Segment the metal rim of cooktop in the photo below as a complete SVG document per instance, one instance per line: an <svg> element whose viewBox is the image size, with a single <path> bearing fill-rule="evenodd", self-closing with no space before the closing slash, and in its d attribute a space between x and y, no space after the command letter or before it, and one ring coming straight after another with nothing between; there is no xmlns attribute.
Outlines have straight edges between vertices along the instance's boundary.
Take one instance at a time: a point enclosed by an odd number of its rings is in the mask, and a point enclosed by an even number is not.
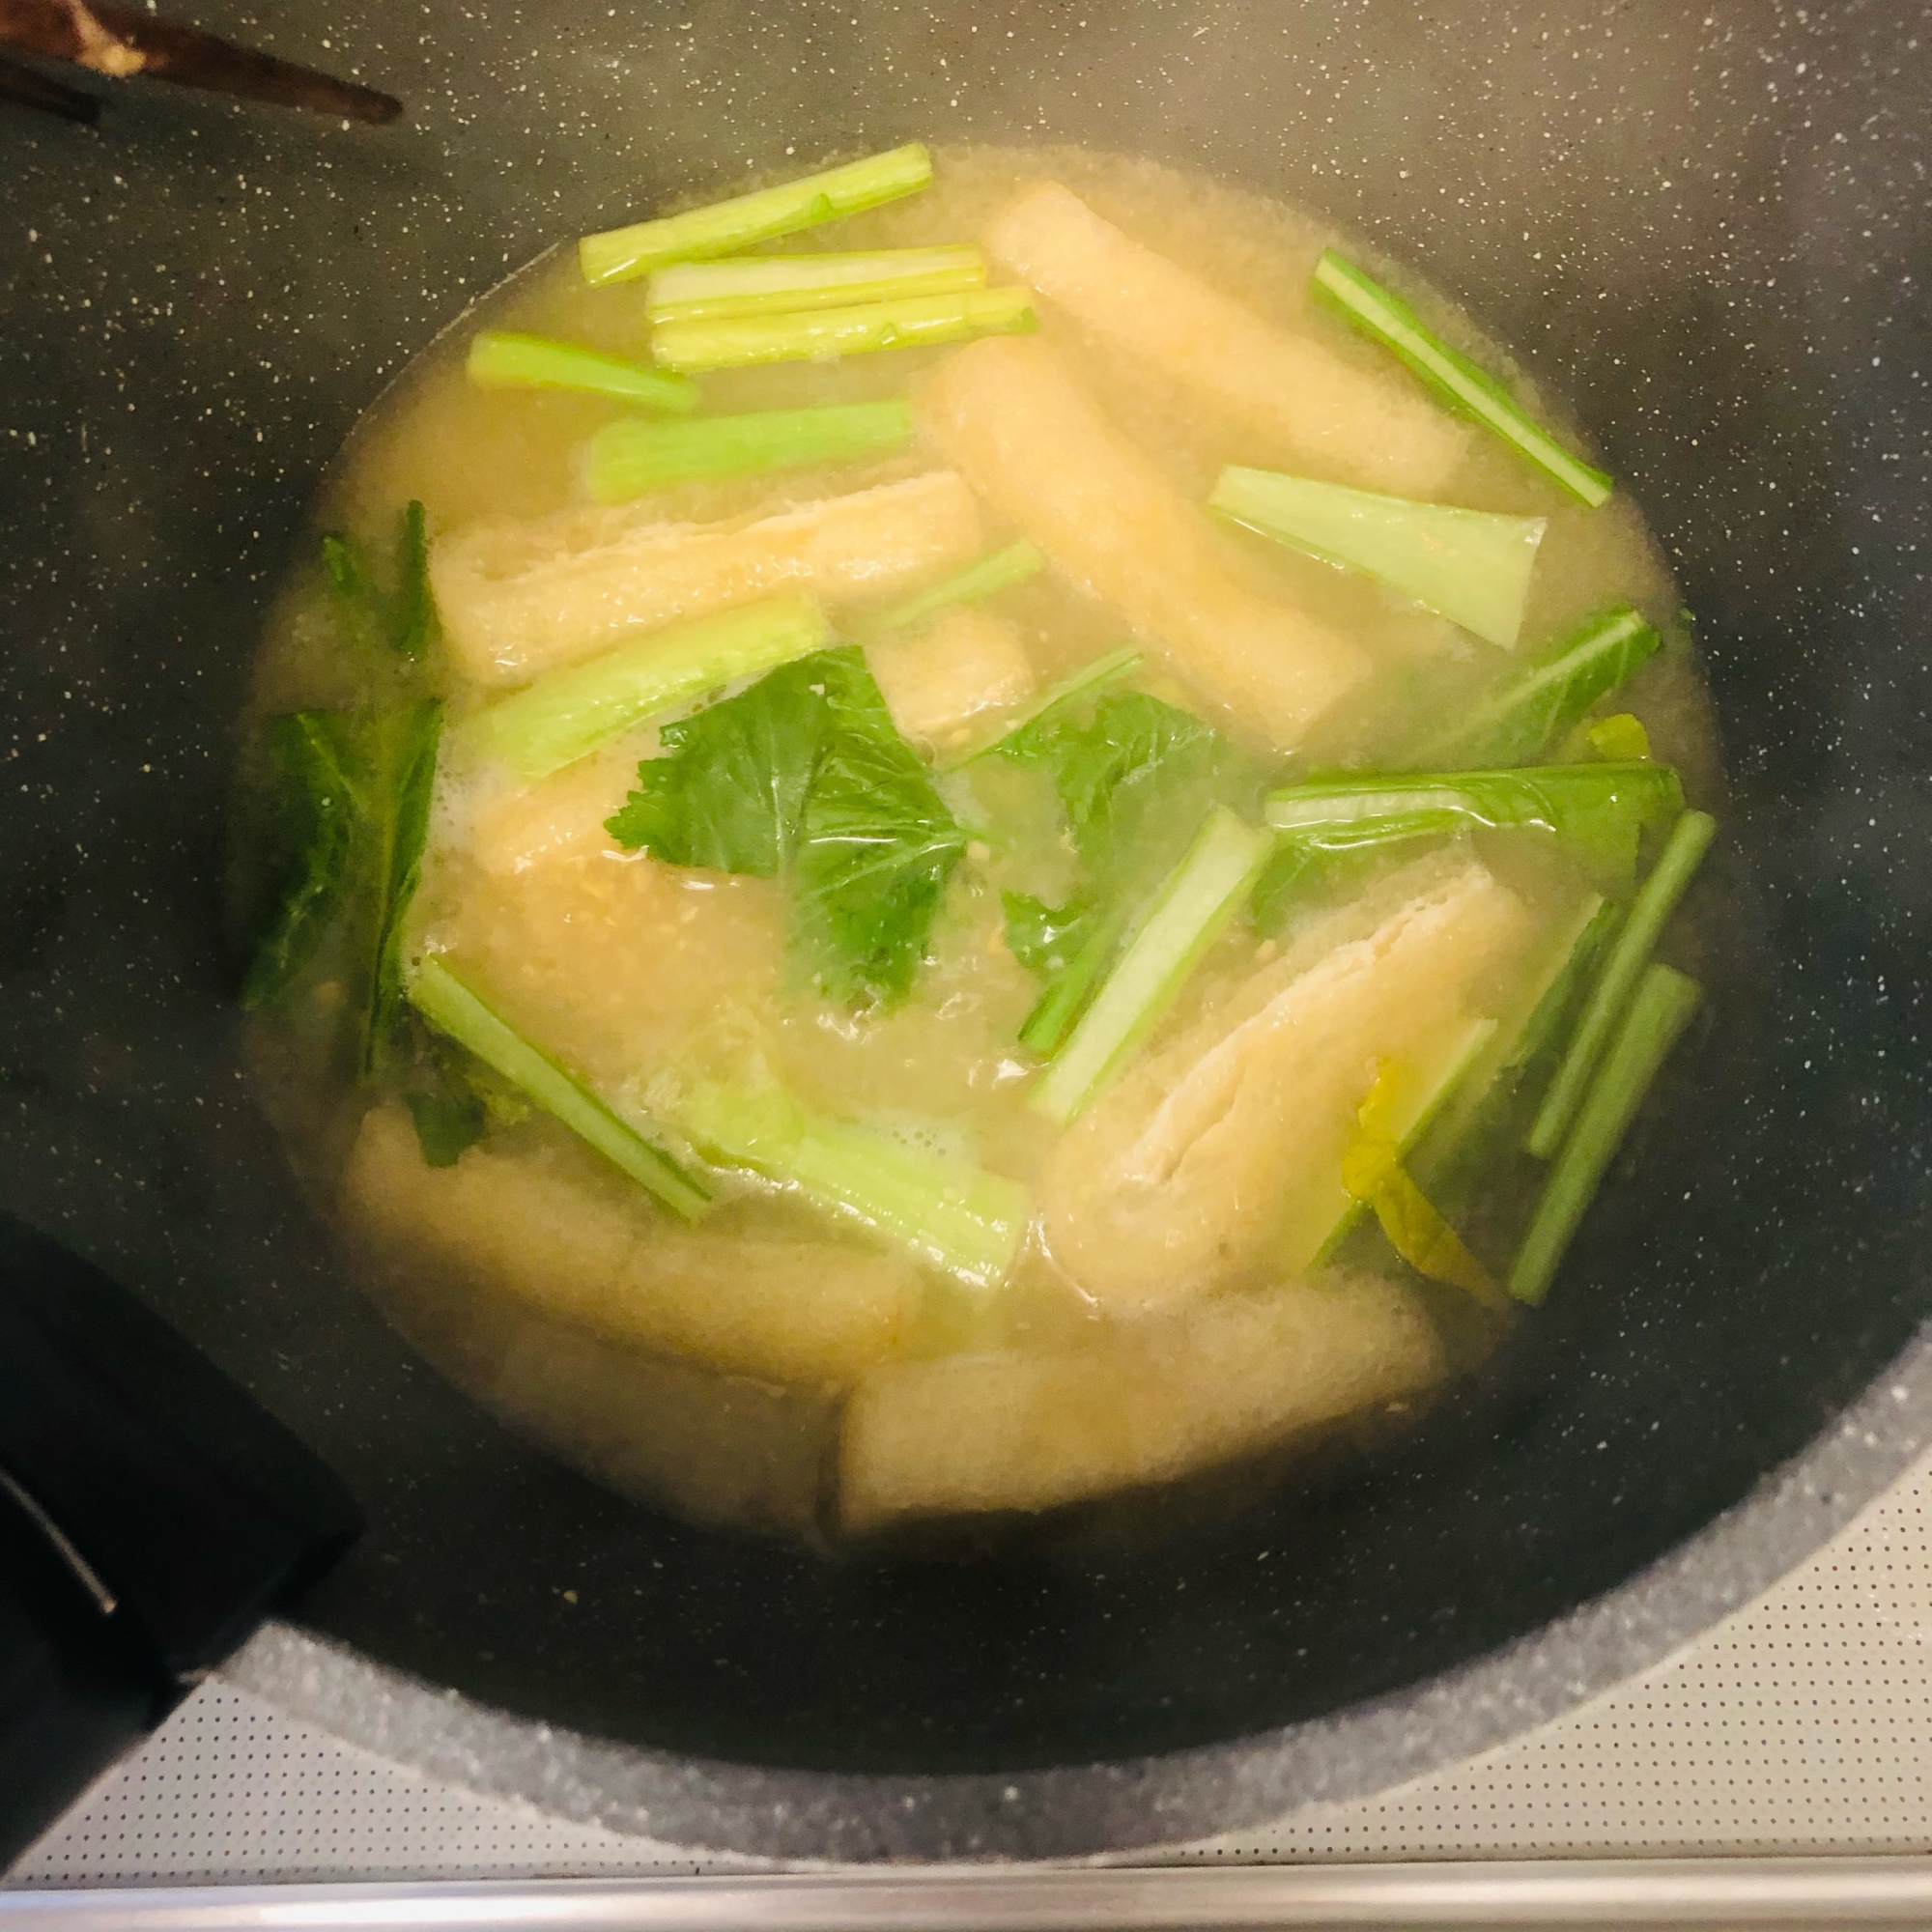
<svg viewBox="0 0 1932 1932"><path fill-rule="evenodd" d="M276 1932L355 1925L361 1932L486 1932L536 1924L576 1932L1261 1932L1276 1927L1409 1928L1450 1925L1584 1928L1651 1926L1923 1926L1932 1908L1932 1859L1743 1859L1219 1867L1102 1872L943 1870L814 1876L267 1886L0 1892L0 1932Z"/></svg>
<svg viewBox="0 0 1932 1932"><path fill-rule="evenodd" d="M685 1848L795 1861L952 1861L1085 1858L1151 1848L1263 1824L1312 1804L1367 1796L1503 1743L1644 1668L1723 1618L1813 1551L1909 1465L1932 1432L1932 1329L1923 1329L1835 1425L1704 1530L1618 1588L1498 1652L1401 1692L1265 1734L1162 1756L993 1776L899 1776L777 1771L620 1746L495 1710L403 1674L286 1624L270 1624L223 1668L227 1678L339 1738L464 1788L528 1802L556 1816Z"/></svg>

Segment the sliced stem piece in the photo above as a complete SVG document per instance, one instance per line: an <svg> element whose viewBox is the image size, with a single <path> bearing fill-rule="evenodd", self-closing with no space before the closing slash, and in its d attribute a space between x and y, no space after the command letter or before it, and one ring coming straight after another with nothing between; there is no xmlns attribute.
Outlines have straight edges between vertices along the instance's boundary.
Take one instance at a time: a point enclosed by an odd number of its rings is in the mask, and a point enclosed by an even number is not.
<svg viewBox="0 0 1932 1932"><path fill-rule="evenodd" d="M1031 291L1024 288L977 289L802 313L665 323L653 330L653 355L663 366L688 373L798 360L826 360L853 355L952 342L986 335L1027 333L1037 327Z"/></svg>
<svg viewBox="0 0 1932 1932"><path fill-rule="evenodd" d="M956 292L984 286L988 274L984 257L976 246L939 246L856 253L816 253L684 264L656 270L650 277L645 313L650 325L795 312Z"/></svg>
<svg viewBox="0 0 1932 1932"><path fill-rule="evenodd" d="M1493 829L1539 827L1558 837L1594 864L1627 883L1633 875L1643 827L1667 823L1684 810L1682 785L1672 768L1644 759L1433 774L1378 775L1370 779L1318 781L1277 790L1266 801L1265 817L1273 828L1299 843L1324 851L1344 851L1474 825Z"/></svg>
<svg viewBox="0 0 1932 1932"><path fill-rule="evenodd" d="M685 412L696 407L698 387L685 378L567 342L516 332L481 331L471 338L467 364L469 383L482 388L536 388L605 394L670 412Z"/></svg>
<svg viewBox="0 0 1932 1932"><path fill-rule="evenodd" d="M628 729L713 691L825 647L831 642L831 629L817 605L797 597L780 597L669 627L578 666L557 671L467 721L460 728L465 751L471 758L501 763L526 783L535 781L582 758Z"/></svg>
<svg viewBox="0 0 1932 1932"><path fill-rule="evenodd" d="M1570 453L1522 409L1500 382L1443 342L1425 327L1409 305L1330 249L1323 252L1315 270L1314 285L1333 299L1351 322L1380 343L1455 408L1474 418L1512 445L1578 500L1594 508L1608 498L1614 479Z"/></svg>
<svg viewBox="0 0 1932 1932"><path fill-rule="evenodd" d="M1123 899L1108 909L1055 981L1023 1022L1018 1034L1020 1043L1045 1060L1056 1053L1073 1027L1113 958L1130 922L1133 906Z"/></svg>
<svg viewBox="0 0 1932 1932"><path fill-rule="evenodd" d="M985 755L993 753L1049 715L1069 708L1084 697L1132 673L1143 661L1143 652L1133 647L1123 647L1089 662L1062 679L1007 723L995 738L940 765L943 771L958 770Z"/></svg>
<svg viewBox="0 0 1932 1932"><path fill-rule="evenodd" d="M1510 677L1444 730L1423 741L1406 761L1434 767L1530 764L1563 737L1598 698L1623 685L1661 646L1661 637L1634 608L1619 605L1595 615L1541 662Z"/></svg>
<svg viewBox="0 0 1932 1932"><path fill-rule="evenodd" d="M403 511L398 545L398 582L391 639L398 655L412 662L421 657L436 627L437 615L429 573L426 511L422 501L412 498Z"/></svg>
<svg viewBox="0 0 1932 1932"><path fill-rule="evenodd" d="M579 243L580 266L585 281L594 285L636 279L670 263L707 259L728 254L883 204L925 187L932 178L931 158L923 145L914 143L787 183L678 213L583 237Z"/></svg>
<svg viewBox="0 0 1932 1932"><path fill-rule="evenodd" d="M739 1089L707 1083L687 1095L679 1124L695 1146L719 1164L746 1168L799 1192L823 1209L857 1220L974 1287L992 1288L1008 1274L1032 1216L1031 1193L1019 1182L959 1160L914 1149L876 1129L811 1114L778 1088Z"/></svg>
<svg viewBox="0 0 1932 1932"><path fill-rule="evenodd" d="M1224 806L1212 809L1189 851L1154 895L1137 930L1062 1050L1036 1084L1031 1102L1041 1112L1064 1125L1079 1115L1109 1076L1162 1017L1216 937L1245 899L1274 844L1272 834L1251 826Z"/></svg>
<svg viewBox="0 0 1932 1932"><path fill-rule="evenodd" d="M1716 819L1701 811L1687 811L1678 821L1649 876L1645 879L1610 949L1569 1045L1526 1140L1528 1151L1548 1161L1562 1144L1663 928L1687 890L1717 832Z"/></svg>
<svg viewBox="0 0 1932 1932"><path fill-rule="evenodd" d="M582 1082L517 1031L440 960L432 956L420 962L407 983L409 1001L431 1026L469 1051L686 1220L696 1220L710 1204L709 1191L668 1155L624 1122Z"/></svg>
<svg viewBox="0 0 1932 1932"><path fill-rule="evenodd" d="M1648 966L1543 1191L1509 1276L1508 1289L1519 1300L1534 1305L1542 1303L1567 1248L1658 1072L1693 1015L1702 996L1696 981L1662 963Z"/></svg>
<svg viewBox="0 0 1932 1932"><path fill-rule="evenodd" d="M1029 540L1022 539L973 563L964 570L886 609L860 626L866 641L915 626L950 607L982 600L1033 577L1045 567L1045 556Z"/></svg>
<svg viewBox="0 0 1932 1932"><path fill-rule="evenodd" d="M1328 563L1367 574L1490 642L1512 650L1518 641L1533 568L1548 519L1510 516L1376 494L1274 471L1229 466L1223 469L1208 499L1209 507L1241 526Z"/></svg>
<svg viewBox="0 0 1932 1932"><path fill-rule="evenodd" d="M912 415L905 402L890 401L770 412L661 423L630 418L604 426L584 445L583 475L589 495L600 503L618 502L678 482L850 461L895 452L910 443Z"/></svg>

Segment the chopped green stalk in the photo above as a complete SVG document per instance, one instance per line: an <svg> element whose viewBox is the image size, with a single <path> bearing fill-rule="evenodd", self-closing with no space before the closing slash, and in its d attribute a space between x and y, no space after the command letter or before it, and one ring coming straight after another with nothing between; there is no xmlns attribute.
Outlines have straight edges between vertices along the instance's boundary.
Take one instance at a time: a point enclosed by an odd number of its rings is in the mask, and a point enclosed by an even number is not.
<svg viewBox="0 0 1932 1932"><path fill-rule="evenodd" d="M1392 1145L1394 1161L1405 1163L1451 1100L1474 1078L1478 1065L1499 1030L1494 1019L1477 1019L1466 1024L1444 1041L1438 1057L1412 1069L1391 1097L1378 1127ZM1328 1265L1374 1199L1372 1191L1358 1197L1350 1194L1338 1221L1316 1250L1314 1266Z"/></svg>
<svg viewBox="0 0 1932 1932"><path fill-rule="evenodd" d="M1689 810L1679 819L1659 860L1637 894L1622 928L1612 944L1567 1051L1527 1137L1527 1150L1539 1158L1549 1159L1561 1146L1663 927L1685 893L1717 831L1716 820L1706 813Z"/></svg>
<svg viewBox="0 0 1932 1932"><path fill-rule="evenodd" d="M1266 822L1298 844L1335 852L1476 825L1495 829L1537 826L1557 835L1611 875L1628 879L1634 871L1640 831L1675 818L1684 810L1681 783L1671 767L1640 760L1495 770L1406 775L1314 782L1277 790L1265 802Z"/></svg>
<svg viewBox="0 0 1932 1932"><path fill-rule="evenodd" d="M389 1041L405 1003L403 943L406 919L419 883L442 724L441 702L430 698L379 721L374 732L375 792L386 808L372 827L378 915L375 930L368 1021L362 1043L362 1069L367 1074L380 1073L385 1063Z"/></svg>
<svg viewBox="0 0 1932 1932"><path fill-rule="evenodd" d="M583 476L589 495L599 502L619 502L678 482L855 460L896 452L912 440L912 413L904 401L891 401L769 412L663 423L629 418L603 427L584 445Z"/></svg>
<svg viewBox="0 0 1932 1932"><path fill-rule="evenodd" d="M915 143L781 185L676 214L586 236L579 242L580 266L585 282L597 284L633 280L672 263L702 260L736 253L767 242L869 209L925 187L932 178L931 158L924 146Z"/></svg>
<svg viewBox="0 0 1932 1932"><path fill-rule="evenodd" d="M943 770L957 770L1010 744L1022 732L1075 705L1080 699L1131 673L1143 661L1143 652L1126 646L1089 662L1059 681L1002 727L998 736L942 764Z"/></svg>
<svg viewBox="0 0 1932 1932"><path fill-rule="evenodd" d="M399 541L399 578L392 638L397 654L412 661L421 656L435 628L436 612L429 576L426 515L422 501L412 499L404 511Z"/></svg>
<svg viewBox="0 0 1932 1932"><path fill-rule="evenodd" d="M486 388L538 388L586 392L612 396L668 412L682 412L695 409L699 396L696 385L682 377L570 343L523 333L481 331L471 339L467 367L470 384Z"/></svg>
<svg viewBox="0 0 1932 1932"><path fill-rule="evenodd" d="M816 604L788 595L672 626L580 665L557 671L471 718L460 729L470 755L503 764L527 783L579 760L629 728L728 684L822 648L830 642L830 627Z"/></svg>
<svg viewBox="0 0 1932 1932"><path fill-rule="evenodd" d="M825 360L852 355L952 342L983 335L1029 332L1037 327L1030 289L1017 287L971 290L793 314L666 323L653 330L653 355L663 366L689 373L796 360Z"/></svg>
<svg viewBox="0 0 1932 1932"><path fill-rule="evenodd" d="M1658 1072L1694 1013L1702 994L1697 982L1664 964L1652 964L1645 972L1582 1105L1573 1130L1550 1173L1510 1273L1507 1287L1518 1299L1533 1305L1543 1301L1564 1254Z"/></svg>
<svg viewBox="0 0 1932 1932"><path fill-rule="evenodd" d="M1350 321L1388 349L1449 403L1503 439L1584 504L1595 508L1608 498L1614 479L1571 454L1525 412L1501 383L1432 333L1406 303L1331 250L1324 250L1315 270L1314 285L1336 302Z"/></svg>
<svg viewBox="0 0 1932 1932"><path fill-rule="evenodd" d="M1274 843L1269 832L1250 826L1226 807L1211 810L1189 852L1153 897L1136 932L1057 1058L1048 1066L1033 1092L1033 1105L1063 1125L1076 1118L1112 1072L1165 1013L1215 938L1248 895Z"/></svg>
<svg viewBox="0 0 1932 1932"><path fill-rule="evenodd" d="M1238 524L1331 564L1368 574L1460 626L1504 648L1516 647L1532 572L1548 519L1519 517L1395 497L1267 470L1231 467L1224 469L1208 499L1209 507Z"/></svg>
<svg viewBox="0 0 1932 1932"><path fill-rule="evenodd" d="M1100 920L1020 1027L1018 1037L1021 1044L1043 1058L1050 1058L1061 1047L1114 956L1130 920L1133 907L1126 901L1117 902Z"/></svg>
<svg viewBox="0 0 1932 1932"><path fill-rule="evenodd" d="M1616 606L1591 618L1543 661L1512 676L1443 731L1420 744L1407 762L1434 767L1503 766L1531 763L1567 733L1598 698L1621 686L1662 646L1659 635L1634 609Z"/></svg>
<svg viewBox="0 0 1932 1932"><path fill-rule="evenodd" d="M981 601L1038 573L1046 565L1044 556L1032 542L1022 539L980 559L960 572L898 603L870 618L860 628L867 640L920 624L941 611L961 604Z"/></svg>
<svg viewBox="0 0 1932 1932"><path fill-rule="evenodd" d="M993 1287L1008 1274L1031 1220L1031 1196L1021 1183L957 1159L912 1148L885 1132L810 1114L777 1087L744 1090L705 1084L689 1094L679 1116L680 1127L708 1159L750 1170L796 1190L827 1211L855 1218L939 1267L977 1287Z"/></svg>
<svg viewBox="0 0 1932 1932"><path fill-rule="evenodd" d="M859 253L824 253L750 258L671 266L651 273L645 312L650 325L778 314L958 292L984 286L988 274L981 251L973 246L937 246Z"/></svg>
<svg viewBox="0 0 1932 1932"><path fill-rule="evenodd" d="M1520 1139L1520 1127L1510 1127L1534 1101L1534 1090L1525 1084L1544 1072L1585 988L1588 974L1622 917L1622 907L1594 893L1581 899L1542 949L1514 1011L1428 1132L1415 1156L1417 1181L1432 1191L1445 1181L1459 1195L1501 1155L1505 1136L1511 1147Z"/></svg>
<svg viewBox="0 0 1932 1932"><path fill-rule="evenodd" d="M620 1119L585 1086L503 1019L438 958L424 958L408 980L408 1000L431 1026L468 1049L683 1218L694 1221L705 1211L711 1197L701 1183Z"/></svg>

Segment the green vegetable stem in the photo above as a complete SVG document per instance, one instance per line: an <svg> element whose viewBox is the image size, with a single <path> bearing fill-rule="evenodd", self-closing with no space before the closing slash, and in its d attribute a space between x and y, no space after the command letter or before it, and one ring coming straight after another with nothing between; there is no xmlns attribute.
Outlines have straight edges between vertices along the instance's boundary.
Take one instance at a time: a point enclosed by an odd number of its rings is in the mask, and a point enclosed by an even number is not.
<svg viewBox="0 0 1932 1932"><path fill-rule="evenodd" d="M588 494L598 502L617 502L680 482L857 460L892 454L906 447L912 437L912 414L905 402L891 400L666 422L626 419L604 426L584 445L582 469Z"/></svg>
<svg viewBox="0 0 1932 1932"><path fill-rule="evenodd" d="M1324 251L1315 270L1314 286L1337 304L1350 321L1385 347L1456 409L1470 416L1509 443L1583 504L1596 508L1608 498L1614 479L1571 454L1517 403L1504 384L1430 332L1409 305L1331 250Z"/></svg>
<svg viewBox="0 0 1932 1932"><path fill-rule="evenodd" d="M580 266L586 283L603 284L636 279L669 264L733 254L773 240L864 211L922 189L931 181L932 169L928 150L915 143L781 185L683 213L583 237L579 243Z"/></svg>

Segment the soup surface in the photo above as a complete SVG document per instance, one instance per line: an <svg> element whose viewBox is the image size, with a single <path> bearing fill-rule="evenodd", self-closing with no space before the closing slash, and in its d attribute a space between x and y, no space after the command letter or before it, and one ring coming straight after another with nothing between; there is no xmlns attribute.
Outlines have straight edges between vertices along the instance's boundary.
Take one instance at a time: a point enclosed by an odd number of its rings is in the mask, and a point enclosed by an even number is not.
<svg viewBox="0 0 1932 1932"><path fill-rule="evenodd" d="M264 1091L296 1162L394 1321L472 1395L604 1483L694 1518L836 1542L1042 1512L1236 1464L1419 1403L1533 1312L1647 1084L1696 1003L1671 913L1703 847L1719 776L1676 592L1632 501L1550 473L1578 440L1501 352L1449 306L1375 262L1360 285L1403 300L1363 328L1311 283L1336 236L1295 210L1150 163L1074 150L942 150L925 188L755 249L824 273L673 271L590 284L570 251L548 255L487 298L402 377L357 429L320 495L314 562L284 588L260 654L247 744L238 892L262 938L246 992ZM1394 350L1406 314L1429 352L1499 378L1458 412ZM555 386L563 343L633 365L632 394ZM653 355L698 369L694 387L637 375ZM548 387L517 378L526 335Z"/></svg>

